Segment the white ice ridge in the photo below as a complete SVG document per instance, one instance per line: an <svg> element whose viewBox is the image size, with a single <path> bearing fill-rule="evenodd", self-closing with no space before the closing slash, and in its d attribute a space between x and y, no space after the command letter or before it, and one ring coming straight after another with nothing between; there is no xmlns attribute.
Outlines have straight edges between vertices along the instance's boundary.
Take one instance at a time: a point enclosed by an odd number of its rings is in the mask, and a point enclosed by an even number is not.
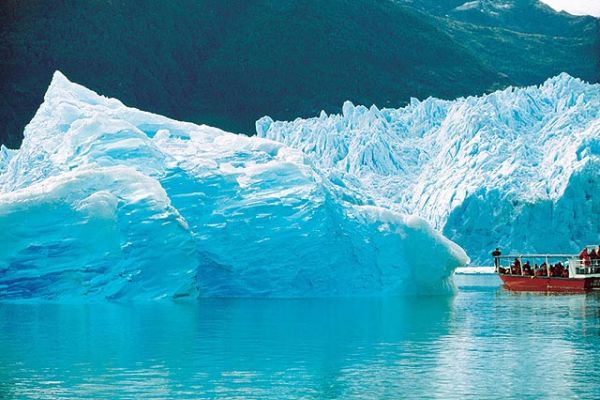
<svg viewBox="0 0 600 400"><path fill-rule="evenodd" d="M586 83L562 73L538 87L510 88L487 95L447 101L431 98L421 101L413 99L407 107L396 109L356 106L349 102L344 103L342 113L284 122L275 122L269 117L261 118L256 124L258 136L274 140L301 150L319 166L342 181L352 182L372 197L377 205L424 218L465 249L475 263L490 265L489 252L498 245L506 251L575 252L583 245L600 242L600 85Z"/></svg>
<svg viewBox="0 0 600 400"><path fill-rule="evenodd" d="M432 228L422 219L374 206L368 192L354 189L343 181L322 174L302 152L270 140L227 133L217 129L177 121L124 106L120 101L106 98L70 81L57 72L35 117L26 128L24 141L19 151L0 151L0 299L53 299L57 300L191 298L198 296L344 296L439 292L446 289L453 270L467 261L464 251Z"/></svg>

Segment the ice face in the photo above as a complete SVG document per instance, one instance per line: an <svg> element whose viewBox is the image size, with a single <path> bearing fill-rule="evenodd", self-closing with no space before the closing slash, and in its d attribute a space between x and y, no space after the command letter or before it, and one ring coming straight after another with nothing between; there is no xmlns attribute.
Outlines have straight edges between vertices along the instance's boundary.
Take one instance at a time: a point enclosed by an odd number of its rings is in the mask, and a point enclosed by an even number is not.
<svg viewBox="0 0 600 400"><path fill-rule="evenodd" d="M563 73L540 86L517 89L511 88L483 96L447 101L430 98L422 102L415 99L405 108L381 110L345 103L341 114L277 123L267 116L256 123L258 136L271 139L301 150L318 165L332 174L357 177L356 185L369 193L377 205L424 218L465 249L476 265L490 265L489 252L497 246L512 252L577 252L583 245L600 242L600 85L590 85Z"/></svg>
<svg viewBox="0 0 600 400"><path fill-rule="evenodd" d="M22 147L17 151L2 149L0 160L0 299L125 299L192 298L198 296L340 296L439 292L448 289L448 280L454 269L467 261L463 250L432 229L424 220L380 207L353 177L321 172L305 154L275 141L232 134L209 127L180 122L127 107L115 99L104 98L56 73L38 112L27 127Z"/></svg>

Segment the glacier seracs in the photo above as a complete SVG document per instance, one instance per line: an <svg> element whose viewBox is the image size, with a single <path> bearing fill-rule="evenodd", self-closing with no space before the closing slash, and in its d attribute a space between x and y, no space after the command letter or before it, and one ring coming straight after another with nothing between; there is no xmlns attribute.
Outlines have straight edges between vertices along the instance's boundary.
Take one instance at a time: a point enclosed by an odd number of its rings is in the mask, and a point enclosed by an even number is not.
<svg viewBox="0 0 600 400"><path fill-rule="evenodd" d="M465 249L475 265L489 265L489 251L498 245L509 252L576 252L583 245L600 242L600 85L586 83L562 73L539 86L507 89L479 97L471 97L448 101L431 98L421 101L413 98L408 106L397 109L358 106L345 102L341 113L285 122L264 117L256 123L258 136L271 139L301 150L332 175L348 176L373 197L375 204L403 213L413 214L424 218Z"/></svg>
<svg viewBox="0 0 600 400"><path fill-rule="evenodd" d="M340 296L437 292L448 288L448 280L455 268L467 261L463 250L430 227L423 219L380 207L352 176L324 173L304 153L272 140L232 134L214 128L177 121L124 106L119 100L106 98L70 81L57 72L35 117L25 129L23 143L19 151L0 149L0 299L130 299L191 298L199 296Z"/></svg>

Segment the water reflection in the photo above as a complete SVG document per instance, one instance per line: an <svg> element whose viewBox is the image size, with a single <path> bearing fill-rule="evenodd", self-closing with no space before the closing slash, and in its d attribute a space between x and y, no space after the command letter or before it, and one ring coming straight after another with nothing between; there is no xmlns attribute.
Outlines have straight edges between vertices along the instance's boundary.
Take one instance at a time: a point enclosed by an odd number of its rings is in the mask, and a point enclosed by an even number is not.
<svg viewBox="0 0 600 400"><path fill-rule="evenodd" d="M507 293L485 280L466 286L454 297L379 299L246 300L203 300L196 304L117 305L113 304L72 305L0 305L0 398L116 398L179 398L447 398L547 397L552 398L599 397L600 369L595 361L600 354L600 310L597 296L541 296Z"/></svg>

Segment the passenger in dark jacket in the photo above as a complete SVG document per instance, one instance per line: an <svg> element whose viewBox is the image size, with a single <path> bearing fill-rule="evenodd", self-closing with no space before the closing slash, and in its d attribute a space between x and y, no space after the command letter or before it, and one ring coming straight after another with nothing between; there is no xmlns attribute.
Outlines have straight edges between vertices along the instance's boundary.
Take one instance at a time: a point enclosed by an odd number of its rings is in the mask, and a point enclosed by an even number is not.
<svg viewBox="0 0 600 400"><path fill-rule="evenodd" d="M529 262L530 261L526 261L524 265L523 266L523 275L531 275L531 266Z"/></svg>
<svg viewBox="0 0 600 400"><path fill-rule="evenodd" d="M515 275L521 275L521 263L518 257L514 260L511 270L511 273Z"/></svg>
<svg viewBox="0 0 600 400"><path fill-rule="evenodd" d="M539 271L539 276L547 276L548 272L547 267L548 269L547 262L546 264L545 262L541 264Z"/></svg>
<svg viewBox="0 0 600 400"><path fill-rule="evenodd" d="M491 254L494 258L494 264L496 268L499 266L499 257L501 256L501 252L499 248L496 248Z"/></svg>

